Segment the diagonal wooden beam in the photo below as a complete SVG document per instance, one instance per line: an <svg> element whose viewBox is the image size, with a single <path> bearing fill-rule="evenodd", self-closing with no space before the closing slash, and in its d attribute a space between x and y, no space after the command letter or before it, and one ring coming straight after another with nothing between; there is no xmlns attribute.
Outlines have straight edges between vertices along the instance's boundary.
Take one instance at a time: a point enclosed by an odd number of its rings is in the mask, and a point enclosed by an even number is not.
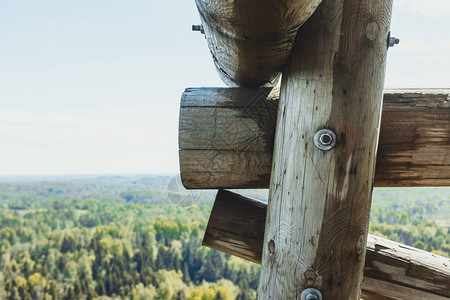
<svg viewBox="0 0 450 300"><path fill-rule="evenodd" d="M269 89L227 88L188 88L183 94L181 100L179 138L181 176L185 187L190 189L211 188L268 188L270 179L275 125L279 95L279 88ZM450 89L389 89L384 92L384 99L375 177L375 186L450 186Z"/></svg>
<svg viewBox="0 0 450 300"><path fill-rule="evenodd" d="M450 259L369 234L366 249L366 257L364 271L364 279L362 287L362 295L364 299L406 299L410 300L437 299L448 299L450 295ZM267 205L267 203L224 190L219 190L212 210L203 241L203 245L259 264L261 260Z"/></svg>

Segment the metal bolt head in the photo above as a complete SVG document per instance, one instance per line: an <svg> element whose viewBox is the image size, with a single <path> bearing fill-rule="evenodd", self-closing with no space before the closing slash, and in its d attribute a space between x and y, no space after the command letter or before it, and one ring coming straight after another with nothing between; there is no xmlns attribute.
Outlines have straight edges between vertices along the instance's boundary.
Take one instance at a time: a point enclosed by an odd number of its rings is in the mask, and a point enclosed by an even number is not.
<svg viewBox="0 0 450 300"><path fill-rule="evenodd" d="M335 147L336 141L336 135L332 130L328 129L320 129L315 133L314 138L314 143L317 148L321 150L326 151L330 150Z"/></svg>
<svg viewBox="0 0 450 300"><path fill-rule="evenodd" d="M322 143L324 145L331 145L331 143L333 139L333 137L328 133L324 133L320 135L319 138L320 143Z"/></svg>
<svg viewBox="0 0 450 300"><path fill-rule="evenodd" d="M317 295L312 293L308 293L305 298L307 299L305 300L319 300L318 296Z"/></svg>
<svg viewBox="0 0 450 300"><path fill-rule="evenodd" d="M308 288L304 290L303 290L300 296L300 299L303 300L322 300L322 295L320 291L314 288Z"/></svg>
<svg viewBox="0 0 450 300"><path fill-rule="evenodd" d="M400 40L399 39L394 37L390 37L389 42L389 47L393 47L394 45L399 44Z"/></svg>
<svg viewBox="0 0 450 300"><path fill-rule="evenodd" d="M203 34L205 33L204 30L203 25L192 25L192 31L198 31Z"/></svg>
<svg viewBox="0 0 450 300"><path fill-rule="evenodd" d="M394 45L399 44L400 40L401 39L396 38L391 36L391 32L389 32L388 35L387 42L388 48L391 47L396 46Z"/></svg>

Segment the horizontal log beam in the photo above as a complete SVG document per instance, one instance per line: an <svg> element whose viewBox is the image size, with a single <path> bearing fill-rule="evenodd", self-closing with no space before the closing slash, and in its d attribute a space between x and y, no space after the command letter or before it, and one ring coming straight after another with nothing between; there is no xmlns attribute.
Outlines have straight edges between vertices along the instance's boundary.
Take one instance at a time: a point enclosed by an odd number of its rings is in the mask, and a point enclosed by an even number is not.
<svg viewBox="0 0 450 300"><path fill-rule="evenodd" d="M279 90L267 88L260 89L238 88L189 88L183 93L181 101L179 138L181 179L185 187L191 189L228 188L268 188L271 174L272 155ZM450 186L450 90L422 89L409 90L386 90L384 97L375 179L375 187L421 186Z"/></svg>
<svg viewBox="0 0 450 300"><path fill-rule="evenodd" d="M369 234L367 244L362 295L364 299L406 299L410 300L417 299L448 299L450 295L450 259ZM259 264L261 260L267 204L261 201L249 198L224 190L219 190L212 210L203 241L203 245Z"/></svg>
<svg viewBox="0 0 450 300"><path fill-rule="evenodd" d="M205 36L217 70L223 81L230 86L244 86L259 87L263 85L272 85L276 82L292 48L293 42L299 28L311 15L322 0L286 0L281 2L277 0L251 0L233 1L211 0L196 0L197 6L203 26Z"/></svg>

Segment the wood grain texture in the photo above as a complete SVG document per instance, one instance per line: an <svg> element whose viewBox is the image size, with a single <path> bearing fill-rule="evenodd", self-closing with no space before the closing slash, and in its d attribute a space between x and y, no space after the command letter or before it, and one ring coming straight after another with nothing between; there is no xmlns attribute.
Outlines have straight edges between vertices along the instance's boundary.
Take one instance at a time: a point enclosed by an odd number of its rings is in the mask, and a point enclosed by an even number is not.
<svg viewBox="0 0 450 300"><path fill-rule="evenodd" d="M246 197L224 190L219 190L217 194L207 227L205 233L202 245L257 263L261 263L262 248L267 207L266 203L258 200Z"/></svg>
<svg viewBox="0 0 450 300"><path fill-rule="evenodd" d="M319 289L325 299L360 299L370 207L381 114L386 54L387 50L386 44L390 23L392 0L373 1L367 0L324 0L315 13L300 29L289 61L283 73L276 130L271 178L259 284L258 299L297 299L304 288L313 287ZM319 151L312 142L315 132L322 128L329 128L336 132L337 140L336 147L328 152Z"/></svg>
<svg viewBox="0 0 450 300"><path fill-rule="evenodd" d="M371 295L377 294L386 298L411 300L409 299L448 299L450 296L450 259L415 248L375 236L370 236L367 243L367 253L365 262L363 298L369 299Z"/></svg>
<svg viewBox="0 0 450 300"><path fill-rule="evenodd" d="M279 98L279 88L268 89L230 88L189 88L183 93L181 101L179 136L180 158L180 167L183 183L186 188L194 189L223 188L269 188L277 110ZM384 91L384 99L375 178L375 187L409 186L450 186L450 89L392 89Z"/></svg>
<svg viewBox="0 0 450 300"><path fill-rule="evenodd" d="M362 286L362 297L367 300L378 299L405 299L409 300L436 299L448 299L450 295L450 259L369 234L367 243L363 285ZM203 241L203 245L257 263L261 262L267 203L224 190L219 190L212 210Z"/></svg>
<svg viewBox="0 0 450 300"><path fill-rule="evenodd" d="M187 187L197 186L199 179L204 183L200 188L219 185L223 182L250 188L257 186L259 182L269 182L270 174L259 172L271 168L274 130L269 128L275 123L277 111L277 102L268 100L273 96L269 94L272 89L253 89L243 88L209 89L203 88L201 89L187 89L183 94L180 113L179 130L180 165L182 182Z"/></svg>
<svg viewBox="0 0 450 300"><path fill-rule="evenodd" d="M299 28L312 14L321 0L286 0L281 2L277 0L232 0L228 1L214 0L196 0L197 6L205 32L205 36L217 70L223 81L230 86L247 86L258 87L266 84L273 85L277 80L291 50L295 36Z"/></svg>
<svg viewBox="0 0 450 300"><path fill-rule="evenodd" d="M267 152L235 151L194 150L179 150L180 170L189 170L189 172L181 171L181 179L184 186L189 189L206 189L226 186L231 188L239 186L239 188L266 188L270 178L270 173L260 171L263 170L270 170L272 162L272 157Z"/></svg>
<svg viewBox="0 0 450 300"><path fill-rule="evenodd" d="M381 126L379 153L377 157L376 184L382 186L450 186L450 91L441 91L437 90L432 93L425 90L392 90L384 96L383 115ZM391 117L384 118L385 114Z"/></svg>

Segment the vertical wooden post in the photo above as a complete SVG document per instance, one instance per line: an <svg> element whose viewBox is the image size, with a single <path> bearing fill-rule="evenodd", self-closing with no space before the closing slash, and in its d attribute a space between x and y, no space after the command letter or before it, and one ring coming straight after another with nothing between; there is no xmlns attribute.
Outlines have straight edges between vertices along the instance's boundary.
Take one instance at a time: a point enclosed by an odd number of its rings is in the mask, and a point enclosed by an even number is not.
<svg viewBox="0 0 450 300"><path fill-rule="evenodd" d="M363 272L373 180L381 110L387 45L386 41L390 24L392 0L324 0L314 15L303 26L297 36L291 58L283 74L277 123L271 181L259 289L259 299L298 299L303 289L312 287L321 291L324 299L359 299ZM336 146L330 151L318 150L313 141L314 134L321 128L329 128L337 134Z"/></svg>

